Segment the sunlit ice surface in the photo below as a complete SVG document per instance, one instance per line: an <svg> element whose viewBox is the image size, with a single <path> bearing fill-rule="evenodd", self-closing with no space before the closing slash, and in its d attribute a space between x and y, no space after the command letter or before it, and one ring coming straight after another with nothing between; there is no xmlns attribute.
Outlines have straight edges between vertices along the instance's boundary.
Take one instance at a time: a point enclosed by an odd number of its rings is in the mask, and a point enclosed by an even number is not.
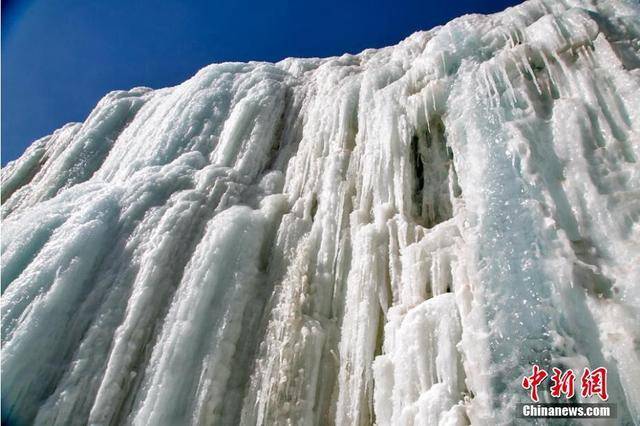
<svg viewBox="0 0 640 426"><path fill-rule="evenodd" d="M227 63L210 65L179 86L157 90L138 88L106 94L84 123L73 123L33 143L23 156L2 169L2 418L8 424L67 425L78 424L197 425L224 424L452 425L513 423L515 403L531 401L520 382L534 364L547 369L608 368L609 401L617 404L619 424L632 424L640 415L640 8L633 1L530 1L495 15L467 15L438 28L412 35L396 46L325 59L287 59L278 63ZM552 401L547 389L540 389L541 401Z"/></svg>

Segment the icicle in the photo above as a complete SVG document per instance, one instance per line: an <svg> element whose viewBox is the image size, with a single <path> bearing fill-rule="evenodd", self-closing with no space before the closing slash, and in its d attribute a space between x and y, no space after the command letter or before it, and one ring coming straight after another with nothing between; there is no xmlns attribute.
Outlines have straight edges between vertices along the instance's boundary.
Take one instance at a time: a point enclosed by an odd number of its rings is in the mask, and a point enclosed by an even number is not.
<svg viewBox="0 0 640 426"><path fill-rule="evenodd" d="M437 108L435 96L435 89L432 89L431 91L432 109L434 113L437 111Z"/></svg>
<svg viewBox="0 0 640 426"><path fill-rule="evenodd" d="M522 58L523 64L531 77L532 77L533 82L539 95L543 95L534 72L530 64L529 60L524 52L522 54Z"/></svg>
<svg viewBox="0 0 640 426"><path fill-rule="evenodd" d="M555 88L560 94L560 87L555 80L553 76L552 69L552 68L544 50L541 50L540 53L543 61L545 65L550 82L551 87L550 85L549 90L551 96L553 88Z"/></svg>
<svg viewBox="0 0 640 426"><path fill-rule="evenodd" d="M447 76L447 67L445 57L445 52L443 51L441 51L441 55L443 67L443 72L444 76Z"/></svg>
<svg viewBox="0 0 640 426"><path fill-rule="evenodd" d="M511 82L507 71L505 65L500 68L503 76L503 80L507 86L510 97L511 103L512 108L515 109L516 108L517 100L515 94L515 90Z"/></svg>
<svg viewBox="0 0 640 426"><path fill-rule="evenodd" d="M493 100L493 96L492 87L489 81L489 79L486 67L482 69L481 74L484 81L484 85L486 93L486 95L489 100L491 107L495 106Z"/></svg>

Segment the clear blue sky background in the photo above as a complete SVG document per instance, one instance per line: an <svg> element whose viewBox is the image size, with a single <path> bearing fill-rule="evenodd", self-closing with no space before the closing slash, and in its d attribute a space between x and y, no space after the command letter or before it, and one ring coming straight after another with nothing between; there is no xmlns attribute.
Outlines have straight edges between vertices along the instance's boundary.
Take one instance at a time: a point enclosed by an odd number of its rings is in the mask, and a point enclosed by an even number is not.
<svg viewBox="0 0 640 426"><path fill-rule="evenodd" d="M83 121L100 98L108 91L143 85L156 88L174 85L186 79L202 67L212 62L257 60L276 61L286 57L328 56L394 44L417 30L428 29L465 13L492 13L521 2L513 0L451 0L447 1L411 0L266 0L34 0L10 1L2 0L2 165L18 157L30 143L71 121Z"/></svg>

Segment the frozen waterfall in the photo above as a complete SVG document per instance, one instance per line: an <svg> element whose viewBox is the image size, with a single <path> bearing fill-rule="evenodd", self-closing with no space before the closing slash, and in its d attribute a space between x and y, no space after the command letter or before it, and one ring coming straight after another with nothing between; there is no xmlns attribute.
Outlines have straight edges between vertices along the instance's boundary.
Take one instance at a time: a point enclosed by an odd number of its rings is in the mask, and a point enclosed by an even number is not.
<svg viewBox="0 0 640 426"><path fill-rule="evenodd" d="M106 94L84 123L69 124L36 142L2 170L2 417L5 424L68 425L467 425L512 424L516 403L529 400L520 383L534 363L545 368L608 368L609 401L617 404L617 424L640 424L640 6L633 0L532 0L493 16L467 15L438 28L412 35L396 46L325 59L287 59L277 63L227 63L210 65L179 86L155 90L140 88ZM540 389L542 401L552 401L547 388Z"/></svg>

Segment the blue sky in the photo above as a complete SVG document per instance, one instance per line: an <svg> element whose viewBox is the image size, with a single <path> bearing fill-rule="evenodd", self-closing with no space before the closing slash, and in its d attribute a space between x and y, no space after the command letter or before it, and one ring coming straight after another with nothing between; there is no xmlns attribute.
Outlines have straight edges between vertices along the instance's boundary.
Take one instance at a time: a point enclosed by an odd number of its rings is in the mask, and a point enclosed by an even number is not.
<svg viewBox="0 0 640 426"><path fill-rule="evenodd" d="M143 86L158 88L177 84L192 75L200 68L212 62L259 60L276 61L286 57L328 56L394 44L417 30L428 29L466 13L492 13L521 2L513 0L452 0L448 1L410 0L326 0L322 1L302 0L230 0L226 1L150 0L2 0L2 164L18 157L30 143L71 121L83 121L100 98L108 91Z"/></svg>

